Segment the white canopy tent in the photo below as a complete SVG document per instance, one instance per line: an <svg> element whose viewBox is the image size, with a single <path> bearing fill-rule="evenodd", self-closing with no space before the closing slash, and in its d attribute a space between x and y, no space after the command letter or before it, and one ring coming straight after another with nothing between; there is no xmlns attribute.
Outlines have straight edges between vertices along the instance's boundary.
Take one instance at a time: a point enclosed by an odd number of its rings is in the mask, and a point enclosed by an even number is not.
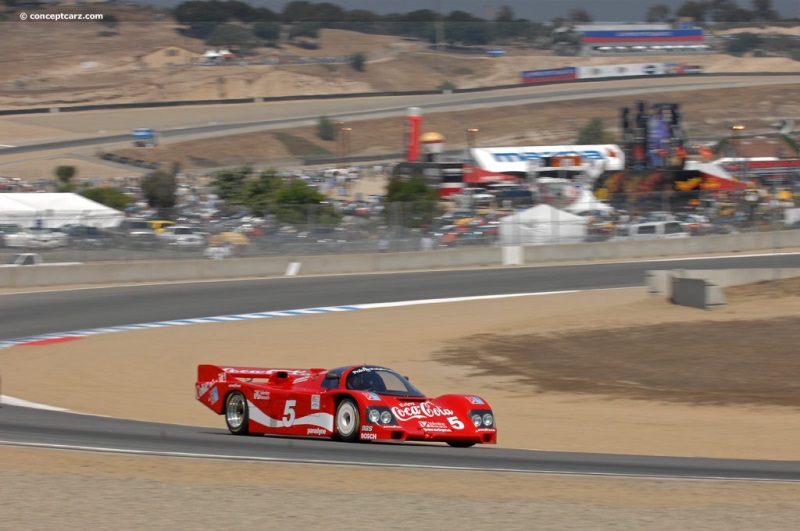
<svg viewBox="0 0 800 531"><path fill-rule="evenodd" d="M577 243L585 241L587 234L587 219L583 217L563 211L546 204L540 204L531 208L506 217L501 220L499 231L501 245L523 245L553 243Z"/></svg>
<svg viewBox="0 0 800 531"><path fill-rule="evenodd" d="M610 213L614 211L614 208L607 204L597 199L593 192L585 188L582 187L575 201L565 206L564 210L568 212L581 215L592 214L597 212L606 213Z"/></svg>
<svg viewBox="0 0 800 531"><path fill-rule="evenodd" d="M57 228L67 225L87 225L105 228L115 226L124 218L124 214L117 210L113 209L74 193L8 193L0 195L0 223L18 224L23 228L38 226L49 228Z"/></svg>

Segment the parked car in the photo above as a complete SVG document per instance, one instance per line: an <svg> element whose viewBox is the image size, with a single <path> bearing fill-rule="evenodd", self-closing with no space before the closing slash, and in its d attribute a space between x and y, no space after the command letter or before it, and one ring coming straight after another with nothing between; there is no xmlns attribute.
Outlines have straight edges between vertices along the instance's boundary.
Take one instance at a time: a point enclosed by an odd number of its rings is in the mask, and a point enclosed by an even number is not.
<svg viewBox="0 0 800 531"><path fill-rule="evenodd" d="M182 225L172 225L164 228L162 232L156 234L163 245L172 248L183 250L196 250L203 249L206 245L206 233L197 227Z"/></svg>
<svg viewBox="0 0 800 531"><path fill-rule="evenodd" d="M710 220L706 216L699 214L676 214L676 219L683 224L684 227L691 235L698 236L711 234L715 230Z"/></svg>
<svg viewBox="0 0 800 531"><path fill-rule="evenodd" d="M439 225L446 225L455 224L459 220L469 218L474 218L475 214L474 210L470 209L454 209L446 211L443 215L435 219L439 222Z"/></svg>
<svg viewBox="0 0 800 531"><path fill-rule="evenodd" d="M146 219L134 218L125 218L117 226L109 230L117 245L135 248L152 248L157 246L158 242L156 233Z"/></svg>
<svg viewBox="0 0 800 531"><path fill-rule="evenodd" d="M15 236L23 232L21 227L17 224L3 223L5 224L0 224L0 246L10 246L5 242L12 241L20 236Z"/></svg>
<svg viewBox="0 0 800 531"><path fill-rule="evenodd" d="M57 229L36 227L30 227L24 230L18 226L14 226L6 225L3 238L6 247L21 248L52 249L53 248L64 247L68 244L68 239L66 234Z"/></svg>
<svg viewBox="0 0 800 531"><path fill-rule="evenodd" d="M94 226L78 225L72 225L65 230L68 240L68 246L81 249L104 249L113 245L113 238L106 232Z"/></svg>
<svg viewBox="0 0 800 531"><path fill-rule="evenodd" d="M625 240L641 240L664 239L685 238L691 236L679 221L655 221L653 222L636 223L617 228L617 235L612 240L624 239Z"/></svg>
<svg viewBox="0 0 800 531"><path fill-rule="evenodd" d="M176 225L175 221L165 220L148 220L148 223L153 230L157 233L162 233L169 227Z"/></svg>

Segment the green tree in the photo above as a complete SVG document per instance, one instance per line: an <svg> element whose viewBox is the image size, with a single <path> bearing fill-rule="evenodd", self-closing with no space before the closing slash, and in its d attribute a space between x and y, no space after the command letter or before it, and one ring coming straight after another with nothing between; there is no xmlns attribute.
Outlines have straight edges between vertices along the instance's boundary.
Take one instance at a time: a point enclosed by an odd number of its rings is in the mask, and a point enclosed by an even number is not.
<svg viewBox="0 0 800 531"><path fill-rule="evenodd" d="M366 68L366 59L365 54L358 52L360 53L353 54L350 59L350 64L353 69L359 72L364 72Z"/></svg>
<svg viewBox="0 0 800 531"><path fill-rule="evenodd" d="M107 188L93 187L79 191L79 195L96 202L117 210L122 210L131 204L132 199L118 188L105 187Z"/></svg>
<svg viewBox="0 0 800 531"><path fill-rule="evenodd" d="M757 21L769 21L776 20L780 18L777 12L772 7L772 0L752 0L753 9L753 13Z"/></svg>
<svg viewBox="0 0 800 531"><path fill-rule="evenodd" d="M575 9L571 10L568 17L571 24L590 24L593 20L592 16L584 9L580 8Z"/></svg>
<svg viewBox="0 0 800 531"><path fill-rule="evenodd" d="M253 29L254 34L261 39L273 43L278 42L280 38L281 26L278 22L263 21L259 21L254 24Z"/></svg>
<svg viewBox="0 0 800 531"><path fill-rule="evenodd" d="M705 21L710 9L710 4L705 1L688 0L688 1L678 7L675 13L677 17L685 17L693 19L696 22L701 23Z"/></svg>
<svg viewBox="0 0 800 531"><path fill-rule="evenodd" d="M438 200L438 192L426 184L425 177L419 173L408 178L400 177L392 177L387 186L387 192L385 200L386 206L385 212L389 223L402 225L417 228L432 226Z"/></svg>
<svg viewBox="0 0 800 531"><path fill-rule="evenodd" d="M304 0L295 0L286 4L281 15L282 20L286 23L292 23L316 20L315 10L316 6L312 3Z"/></svg>
<svg viewBox="0 0 800 531"><path fill-rule="evenodd" d="M250 210L254 215L265 216L270 210L270 205L274 203L277 191L283 186L283 182L274 169L264 171L254 179L249 179L244 183L242 193L243 202Z"/></svg>
<svg viewBox="0 0 800 531"><path fill-rule="evenodd" d="M226 22L231 18L223 2L216 1L208 2L200 0L190 0L177 5L173 11L175 17L181 25L185 25L189 27L188 33L191 37L203 39L208 38L217 26Z"/></svg>
<svg viewBox="0 0 800 531"><path fill-rule="evenodd" d="M589 120L586 124L579 132L576 144L581 145L606 144L615 142L615 138L613 134L605 131L604 124L601 118L595 117Z"/></svg>
<svg viewBox="0 0 800 531"><path fill-rule="evenodd" d="M648 8L646 16L646 21L649 23L659 23L668 22L670 19L670 6L665 4L656 4Z"/></svg>
<svg viewBox="0 0 800 531"><path fill-rule="evenodd" d="M733 37L727 42L727 50L730 54L739 55L746 53L762 46L763 40L760 35L751 33L742 33L731 36Z"/></svg>
<svg viewBox="0 0 800 531"><path fill-rule="evenodd" d="M55 168L54 172L59 182L58 189L59 192L69 192L73 190L74 186L72 182L73 177L77 174L77 170L75 166L69 165L60 165Z"/></svg>
<svg viewBox="0 0 800 531"><path fill-rule="evenodd" d="M327 224L338 222L338 217L331 206L321 204L325 200L325 196L315 189L308 186L304 181L295 180L282 185L275 193L273 203L276 217L280 222L297 225L312 222Z"/></svg>
<svg viewBox="0 0 800 531"><path fill-rule="evenodd" d="M437 191L426 184L424 175L418 175L414 175L409 178L399 177L392 177L387 186L386 202L405 202L428 201L436 201L438 197Z"/></svg>
<svg viewBox="0 0 800 531"><path fill-rule="evenodd" d="M174 174L158 170L145 175L142 179L141 184L142 193L149 206L159 210L160 215L165 216L175 206L176 202L177 181Z"/></svg>
<svg viewBox="0 0 800 531"><path fill-rule="evenodd" d="M256 45L256 39L254 33L250 29L240 26L232 24L222 24L215 27L206 40L207 44L213 46L226 46L243 48L247 49Z"/></svg>
<svg viewBox="0 0 800 531"><path fill-rule="evenodd" d="M332 141L336 139L336 126L334 122L327 116L322 116L318 119L317 128L317 136L322 140L328 141Z"/></svg>
<svg viewBox="0 0 800 531"><path fill-rule="evenodd" d="M239 168L221 171L216 173L211 180L210 185L224 202L231 204L242 204L246 197L244 191L245 183L252 174L252 168L248 166L244 166Z"/></svg>
<svg viewBox="0 0 800 531"><path fill-rule="evenodd" d="M492 35L492 26L488 21L476 17L466 12L457 10L452 12L444 19L445 31L445 37L448 42L457 43L464 45L484 45L490 42Z"/></svg>
<svg viewBox="0 0 800 531"><path fill-rule="evenodd" d="M288 34L289 41L304 37L318 40L319 36L320 25L314 21L309 23L303 23L292 26Z"/></svg>
<svg viewBox="0 0 800 531"><path fill-rule="evenodd" d="M113 29L117 27L119 23L118 18L113 14L105 14L102 20L99 20L98 23L109 28Z"/></svg>

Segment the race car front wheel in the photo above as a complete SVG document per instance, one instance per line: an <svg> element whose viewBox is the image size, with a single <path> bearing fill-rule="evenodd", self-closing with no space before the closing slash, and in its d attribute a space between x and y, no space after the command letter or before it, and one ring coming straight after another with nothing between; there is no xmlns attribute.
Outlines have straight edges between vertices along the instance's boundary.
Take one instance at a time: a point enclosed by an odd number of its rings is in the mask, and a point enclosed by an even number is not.
<svg viewBox="0 0 800 531"><path fill-rule="evenodd" d="M356 403L351 398L344 398L336 409L335 432L337 438L346 442L353 442L358 439L360 426L360 414Z"/></svg>
<svg viewBox="0 0 800 531"><path fill-rule="evenodd" d="M225 405L225 415L227 427L232 434L239 435L246 435L249 431L249 417L247 401L241 392L234 392L228 395Z"/></svg>

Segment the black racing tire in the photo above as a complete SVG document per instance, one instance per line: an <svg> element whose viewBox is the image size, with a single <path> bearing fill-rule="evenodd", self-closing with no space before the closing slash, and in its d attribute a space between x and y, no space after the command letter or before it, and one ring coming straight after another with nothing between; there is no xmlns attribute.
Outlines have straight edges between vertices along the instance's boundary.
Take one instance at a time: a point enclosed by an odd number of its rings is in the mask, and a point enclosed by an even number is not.
<svg viewBox="0 0 800 531"><path fill-rule="evenodd" d="M345 398L339 404L336 410L335 420L334 435L336 439L346 442L354 442L358 440L361 425L359 408L355 401L350 398Z"/></svg>
<svg viewBox="0 0 800 531"><path fill-rule="evenodd" d="M249 434L249 414L247 401L244 395L240 392L236 391L228 395L225 402L224 414L227 426L230 432L235 435L245 435Z"/></svg>
<svg viewBox="0 0 800 531"><path fill-rule="evenodd" d="M473 442L448 442L447 444L451 446L451 447L460 448L466 448L474 446L477 443Z"/></svg>

